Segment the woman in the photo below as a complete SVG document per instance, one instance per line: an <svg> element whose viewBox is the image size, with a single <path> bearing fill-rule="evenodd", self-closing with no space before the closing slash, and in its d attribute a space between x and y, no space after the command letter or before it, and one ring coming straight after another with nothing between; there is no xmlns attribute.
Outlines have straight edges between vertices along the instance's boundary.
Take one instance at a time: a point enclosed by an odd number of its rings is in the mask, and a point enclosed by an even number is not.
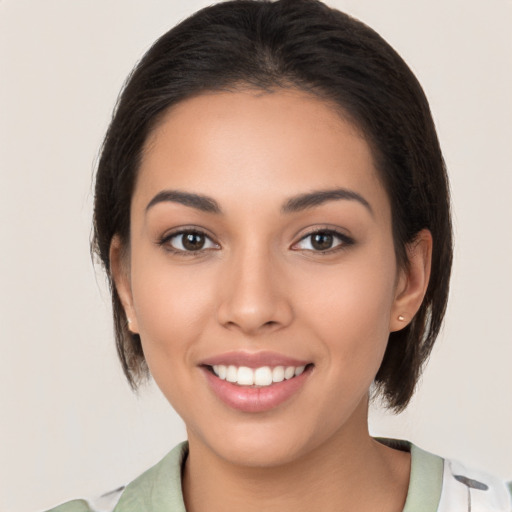
<svg viewBox="0 0 512 512"><path fill-rule="evenodd" d="M176 447L165 459L128 486L105 497L116 510L228 511L233 510L357 510L361 511L510 510L511 502L505 483L422 451L406 442L372 439L368 433L367 414L371 385L396 412L405 409L440 328L446 307L452 254L448 185L442 157L428 105L420 86L401 58L372 29L314 0L283 0L273 3L246 1L226 2L198 12L159 39L133 72L124 90L104 142L96 180L94 247L111 279L118 352L128 380L134 388L150 373L187 426L188 443ZM54 510L94 510L96 505L77 500Z"/></svg>

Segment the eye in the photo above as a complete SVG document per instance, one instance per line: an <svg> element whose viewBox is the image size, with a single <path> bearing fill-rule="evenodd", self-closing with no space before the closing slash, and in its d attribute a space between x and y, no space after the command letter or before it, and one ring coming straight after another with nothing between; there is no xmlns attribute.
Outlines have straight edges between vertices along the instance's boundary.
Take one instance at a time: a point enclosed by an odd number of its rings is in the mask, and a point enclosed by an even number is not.
<svg viewBox="0 0 512 512"><path fill-rule="evenodd" d="M319 252L325 252L343 248L343 247L353 244L353 240L349 237L341 233L331 230L318 230L303 237L293 248L296 248L300 250L305 250Z"/></svg>
<svg viewBox="0 0 512 512"><path fill-rule="evenodd" d="M218 244L214 243L205 233L197 230L186 230L170 234L161 240L160 244L165 246L170 250L174 252L180 252L184 253L189 252L196 252L204 250L219 248Z"/></svg>

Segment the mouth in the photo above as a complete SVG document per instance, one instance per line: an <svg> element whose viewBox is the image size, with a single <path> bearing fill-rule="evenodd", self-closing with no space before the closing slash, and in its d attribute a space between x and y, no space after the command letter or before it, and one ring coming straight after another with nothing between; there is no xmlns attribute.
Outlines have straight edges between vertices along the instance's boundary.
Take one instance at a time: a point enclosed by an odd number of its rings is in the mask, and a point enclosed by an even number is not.
<svg viewBox="0 0 512 512"><path fill-rule="evenodd" d="M284 366L280 365L272 367L270 366L263 366L255 368L251 368L246 366L240 366L219 364L211 365L205 365L206 369L220 379L239 386L259 388L271 386L274 384L289 380L299 376L307 369L313 366L311 362L309 364L297 366Z"/></svg>
<svg viewBox="0 0 512 512"><path fill-rule="evenodd" d="M315 365L310 362L293 359L270 353L249 354L243 353L232 353L222 355L202 362L200 368L205 376L209 387L215 396L232 409L246 413L259 413L271 411L288 402L299 395L309 381Z"/></svg>

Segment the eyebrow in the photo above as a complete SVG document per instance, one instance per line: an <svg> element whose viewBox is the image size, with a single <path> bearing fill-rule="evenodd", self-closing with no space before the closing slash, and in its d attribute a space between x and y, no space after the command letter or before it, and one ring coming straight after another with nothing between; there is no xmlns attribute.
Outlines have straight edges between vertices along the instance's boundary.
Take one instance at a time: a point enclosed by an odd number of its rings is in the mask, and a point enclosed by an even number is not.
<svg viewBox="0 0 512 512"><path fill-rule="evenodd" d="M218 214L222 213L221 208L215 200L209 197L202 195L174 190L166 190L160 192L150 201L146 207L146 212L155 205L162 202L174 202L206 212Z"/></svg>
<svg viewBox="0 0 512 512"><path fill-rule="evenodd" d="M319 206L329 201L344 200L354 201L358 202L362 205L374 216L373 209L367 200L357 192L347 189L339 188L309 192L291 197L284 203L281 209L281 213L286 214L302 211ZM155 195L146 207L146 212L155 205L164 202L174 202L203 211L208 213L221 214L222 210L216 200L208 196L175 190L164 190Z"/></svg>
<svg viewBox="0 0 512 512"><path fill-rule="evenodd" d="M332 189L316 191L295 196L287 200L281 209L281 213L293 213L316 207L329 201L344 200L354 201L358 202L366 208L373 216L374 214L373 210L369 202L357 192L347 189L341 188L336 189Z"/></svg>

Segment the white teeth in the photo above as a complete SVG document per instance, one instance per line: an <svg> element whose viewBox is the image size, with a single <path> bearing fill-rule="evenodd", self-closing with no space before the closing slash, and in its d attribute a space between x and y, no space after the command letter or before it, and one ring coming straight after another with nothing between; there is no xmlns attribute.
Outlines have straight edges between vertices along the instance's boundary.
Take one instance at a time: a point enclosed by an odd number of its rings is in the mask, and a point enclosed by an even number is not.
<svg viewBox="0 0 512 512"><path fill-rule="evenodd" d="M306 366L292 367L277 366L273 368L266 366L254 369L242 366L238 367L231 365L212 365L213 371L220 379L243 386L257 386L262 387L269 386L274 383L282 382L284 379L288 380L303 373Z"/></svg>
<svg viewBox="0 0 512 512"><path fill-rule="evenodd" d="M272 381L275 382L282 382L284 379L284 375L285 371L283 366L278 366L273 369L272 374Z"/></svg>
<svg viewBox="0 0 512 512"><path fill-rule="evenodd" d="M254 373L255 373L251 368L245 367L240 367L238 368L238 372L237 383L240 385L245 385L249 386L254 384Z"/></svg>
<svg viewBox="0 0 512 512"><path fill-rule="evenodd" d="M227 367L226 380L233 383L237 382L238 374L237 368L235 366L231 365Z"/></svg>
<svg viewBox="0 0 512 512"><path fill-rule="evenodd" d="M272 370L268 367L259 367L254 372L254 384L258 386L268 386L273 383Z"/></svg>
<svg viewBox="0 0 512 512"><path fill-rule="evenodd" d="M295 375L295 367L290 367L286 367L286 368L284 372L284 377L287 381Z"/></svg>
<svg viewBox="0 0 512 512"><path fill-rule="evenodd" d="M224 365L218 365L218 369L219 370L215 371L215 366L214 368L215 374L216 372L219 377L220 379L224 380L226 379L227 371L227 367Z"/></svg>
<svg viewBox="0 0 512 512"><path fill-rule="evenodd" d="M300 366L295 369L294 375L297 376L301 375L304 371L305 370L305 366Z"/></svg>
<svg viewBox="0 0 512 512"><path fill-rule="evenodd" d="M226 379L226 375L228 370L226 365L221 364L215 364L212 366L213 370L219 379L224 380Z"/></svg>

